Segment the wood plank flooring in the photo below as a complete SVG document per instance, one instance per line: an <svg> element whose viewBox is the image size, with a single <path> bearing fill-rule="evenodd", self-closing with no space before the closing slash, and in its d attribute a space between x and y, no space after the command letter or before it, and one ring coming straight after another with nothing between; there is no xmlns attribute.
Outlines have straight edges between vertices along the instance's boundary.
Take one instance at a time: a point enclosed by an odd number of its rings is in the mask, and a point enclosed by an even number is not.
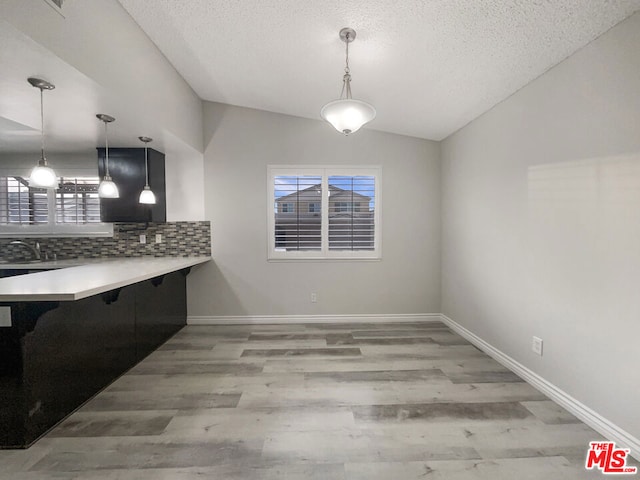
<svg viewBox="0 0 640 480"><path fill-rule="evenodd" d="M77 411L28 450L0 451L0 479L162 480L213 479L289 479L355 480L400 479L571 479L604 478L600 473L584 471L583 464L588 442L602 437L439 322L395 324L216 326L187 326L159 349Z"/></svg>

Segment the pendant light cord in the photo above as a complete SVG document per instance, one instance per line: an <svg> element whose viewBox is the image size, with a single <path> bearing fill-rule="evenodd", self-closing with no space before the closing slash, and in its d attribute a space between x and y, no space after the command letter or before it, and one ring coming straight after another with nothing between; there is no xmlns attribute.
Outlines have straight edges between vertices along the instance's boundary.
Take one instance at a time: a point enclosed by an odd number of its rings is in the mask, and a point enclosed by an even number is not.
<svg viewBox="0 0 640 480"><path fill-rule="evenodd" d="M110 177L109 172L109 159L108 144L107 123L109 123L105 121L104 123L105 129L105 177Z"/></svg>
<svg viewBox="0 0 640 480"><path fill-rule="evenodd" d="M146 145L145 146L145 165L146 181L145 185L148 187L149 186L148 173L148 149Z"/></svg>
<svg viewBox="0 0 640 480"><path fill-rule="evenodd" d="M347 32L346 37L346 60L345 73L350 73L349 62L349 50L350 36Z"/></svg>
<svg viewBox="0 0 640 480"><path fill-rule="evenodd" d="M45 155L45 144L44 125L44 121L43 94L43 90L44 89L40 88L41 106L41 155L42 165L45 166L47 165L47 161Z"/></svg>
<svg viewBox="0 0 640 480"><path fill-rule="evenodd" d="M346 52L345 73L343 77L343 83L342 90L340 95L340 99L342 99L346 91L346 99L352 99L351 87L350 83L351 79L349 63L349 50L350 36L347 32L345 41L346 45Z"/></svg>

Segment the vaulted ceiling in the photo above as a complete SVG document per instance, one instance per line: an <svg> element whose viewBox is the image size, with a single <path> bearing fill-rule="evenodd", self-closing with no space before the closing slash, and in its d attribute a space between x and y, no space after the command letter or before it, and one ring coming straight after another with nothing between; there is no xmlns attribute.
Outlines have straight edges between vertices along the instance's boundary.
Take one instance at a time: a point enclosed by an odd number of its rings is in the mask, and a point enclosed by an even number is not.
<svg viewBox="0 0 640 480"><path fill-rule="evenodd" d="M443 139L512 94L640 8L639 0L315 0L118 0L202 99L316 119L323 104L340 96L344 63L344 44L338 39L338 31L346 25L357 30L357 38L350 48L353 96L374 104L379 114L369 128L435 140Z"/></svg>

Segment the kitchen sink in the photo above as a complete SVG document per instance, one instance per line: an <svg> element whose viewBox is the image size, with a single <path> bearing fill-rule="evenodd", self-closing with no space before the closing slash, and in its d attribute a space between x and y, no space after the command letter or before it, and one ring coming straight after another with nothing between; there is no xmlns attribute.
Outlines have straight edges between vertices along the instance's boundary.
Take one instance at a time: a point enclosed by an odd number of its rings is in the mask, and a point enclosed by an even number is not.
<svg viewBox="0 0 640 480"><path fill-rule="evenodd" d="M75 259L53 260L46 259L36 260L16 260L0 259L0 278L10 276L41 272L49 270L54 270L83 265L91 262L90 260L84 259Z"/></svg>
<svg viewBox="0 0 640 480"><path fill-rule="evenodd" d="M22 268L3 268L2 264L0 264L0 278L11 277L21 275L44 272L52 269L49 268L40 268L36 269Z"/></svg>
<svg viewBox="0 0 640 480"><path fill-rule="evenodd" d="M10 260L2 259L0 262L0 278L8 277L33 273L43 272L49 270L62 268L62 266L51 261L45 260Z"/></svg>

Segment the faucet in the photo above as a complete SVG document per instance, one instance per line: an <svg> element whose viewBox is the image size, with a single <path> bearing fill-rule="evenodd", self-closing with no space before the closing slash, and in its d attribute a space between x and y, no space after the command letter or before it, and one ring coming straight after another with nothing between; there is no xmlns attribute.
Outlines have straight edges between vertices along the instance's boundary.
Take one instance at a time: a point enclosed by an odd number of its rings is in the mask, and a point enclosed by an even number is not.
<svg viewBox="0 0 640 480"><path fill-rule="evenodd" d="M19 240L15 240L10 242L10 245L19 245L24 247L28 249L33 255L33 260L41 260L41 253L40 246L39 242L35 242L34 247L29 244L23 241Z"/></svg>

